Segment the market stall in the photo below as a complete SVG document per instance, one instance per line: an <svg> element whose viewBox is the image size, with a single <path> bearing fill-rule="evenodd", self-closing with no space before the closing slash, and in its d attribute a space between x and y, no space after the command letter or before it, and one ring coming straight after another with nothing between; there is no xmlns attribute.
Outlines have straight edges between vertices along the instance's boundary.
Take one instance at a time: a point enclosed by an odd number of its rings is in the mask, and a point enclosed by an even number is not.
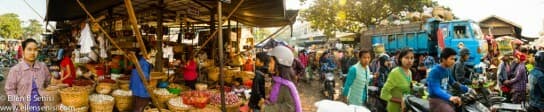
<svg viewBox="0 0 544 112"><path fill-rule="evenodd" d="M61 83L57 82L48 89L51 95L59 98L58 102L52 102L48 105L66 108L74 108L79 111L126 111L131 110L133 92L129 89L130 77L139 77L144 80L143 72L136 58L135 54L129 51L140 51L143 55L152 54L150 60L155 68L150 74L150 78L142 81L150 94L154 105L150 106L146 111L218 111L237 111L240 106L244 104L249 91L243 88L249 88L254 75L253 71L244 71L242 67L245 61L243 54L251 54L252 38L245 38L241 37L243 29L249 27L261 27L284 26L293 22L297 11L284 11L283 1L255 1L233 0L222 8L222 3L214 0L200 0L184 1L168 0L152 1L148 0L102 1L80 0L48 0L46 21L57 21L57 30L47 41L50 46L49 54L54 54L67 48L76 48L74 59L79 68L86 69L76 74L81 78L75 79L73 87L67 87ZM198 80L194 89L185 85L187 82L175 80L183 78L183 65L193 56L198 64ZM53 66L49 69L59 76L58 67ZM55 65L55 55L45 55L51 58L51 65ZM154 50L149 51L145 49L146 45L152 46ZM130 75L132 70L136 70L139 75ZM225 67L225 62L236 63ZM95 76L95 79L85 80L89 76ZM216 12L228 13L226 16L220 13L216 16ZM246 46L242 43L251 43ZM227 27L223 26L226 21ZM188 45L187 39L191 41Z"/></svg>

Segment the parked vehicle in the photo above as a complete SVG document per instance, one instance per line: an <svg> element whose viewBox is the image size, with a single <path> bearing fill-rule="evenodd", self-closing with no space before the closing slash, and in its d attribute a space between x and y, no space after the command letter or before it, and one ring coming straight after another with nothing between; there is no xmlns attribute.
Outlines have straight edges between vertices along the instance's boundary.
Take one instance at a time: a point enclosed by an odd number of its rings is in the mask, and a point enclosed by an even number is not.
<svg viewBox="0 0 544 112"><path fill-rule="evenodd" d="M362 33L361 40L361 44L375 45L376 44L383 44L385 48L386 53L392 54L399 49L408 47L413 48L414 52L417 55L426 53L432 56L437 56L442 48L447 47L459 50L461 47L468 48L471 52L469 60L466 64L471 65L475 65L479 63L482 56L481 53L487 52L487 44L483 37L481 30L477 23L471 20L465 20L443 21L433 18L431 18L426 21L390 27L386 27L368 30ZM372 41L369 43L366 41Z"/></svg>

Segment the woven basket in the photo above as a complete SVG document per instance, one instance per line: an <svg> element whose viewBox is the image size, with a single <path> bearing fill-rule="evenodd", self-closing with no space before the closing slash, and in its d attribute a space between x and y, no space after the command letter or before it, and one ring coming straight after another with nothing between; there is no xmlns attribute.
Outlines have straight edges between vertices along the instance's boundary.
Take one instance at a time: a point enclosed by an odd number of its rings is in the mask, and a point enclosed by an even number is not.
<svg viewBox="0 0 544 112"><path fill-rule="evenodd" d="M112 112L114 107L114 101L106 101L102 102L90 102L91 112Z"/></svg>
<svg viewBox="0 0 544 112"><path fill-rule="evenodd" d="M200 91L207 90L208 89L208 85L203 83L197 83L195 86L196 90Z"/></svg>
<svg viewBox="0 0 544 112"><path fill-rule="evenodd" d="M88 106L89 100L89 92L87 91L82 90L81 88L71 87L70 88L66 88L61 90L60 93L62 104L66 105L64 106L69 106L77 108L82 107Z"/></svg>
<svg viewBox="0 0 544 112"><path fill-rule="evenodd" d="M128 90L126 91L130 90L130 84L123 84L119 85L119 88L123 90Z"/></svg>
<svg viewBox="0 0 544 112"><path fill-rule="evenodd" d="M127 96L113 95L113 96L115 100L115 106L117 107L118 111L122 112L124 111L128 111L132 110L132 96Z"/></svg>
<svg viewBox="0 0 544 112"><path fill-rule="evenodd" d="M153 93L156 95L161 106L161 107L165 108L167 107L166 103L172 98L176 96L177 95L172 94L164 95Z"/></svg>
<svg viewBox="0 0 544 112"><path fill-rule="evenodd" d="M66 106L62 104L60 104L59 107L59 112L88 112L89 108L88 106L81 107L77 108Z"/></svg>
<svg viewBox="0 0 544 112"><path fill-rule="evenodd" d="M176 112L186 112L194 108L190 107L184 107L176 106L170 103L167 103L169 111L170 110ZM175 97L180 99L182 98L180 97ZM176 98L172 98L171 100L175 99Z"/></svg>
<svg viewBox="0 0 544 112"><path fill-rule="evenodd" d="M72 86L75 88L79 88L84 91L87 91L88 94L92 94L95 90L95 87L93 85L89 85L87 86Z"/></svg>
<svg viewBox="0 0 544 112"><path fill-rule="evenodd" d="M109 94L114 88L115 90L114 85L113 83L99 83L96 87L96 92L100 94Z"/></svg>
<svg viewBox="0 0 544 112"><path fill-rule="evenodd" d="M43 103L45 107L54 107L58 106L61 102L59 93L58 89L49 90L45 89L47 90L40 90L40 94L43 98L47 98L43 100ZM43 111L50 112L54 112L58 110L50 109L52 110L45 110Z"/></svg>
<svg viewBox="0 0 544 112"><path fill-rule="evenodd" d="M150 109L145 109L144 112L158 112L160 111L156 108L148 108ZM170 112L170 110L166 109L162 109L161 108L162 112Z"/></svg>
<svg viewBox="0 0 544 112"><path fill-rule="evenodd" d="M219 108L215 106L211 106L209 105L204 108L200 109L197 108L189 110L188 112L221 112L220 108ZM239 111L234 111L237 112Z"/></svg>
<svg viewBox="0 0 544 112"><path fill-rule="evenodd" d="M239 102L234 104L228 105L226 105L226 108L227 112L238 112L240 108L240 105L244 104L243 103L243 101L239 101ZM219 106L220 108L220 105Z"/></svg>

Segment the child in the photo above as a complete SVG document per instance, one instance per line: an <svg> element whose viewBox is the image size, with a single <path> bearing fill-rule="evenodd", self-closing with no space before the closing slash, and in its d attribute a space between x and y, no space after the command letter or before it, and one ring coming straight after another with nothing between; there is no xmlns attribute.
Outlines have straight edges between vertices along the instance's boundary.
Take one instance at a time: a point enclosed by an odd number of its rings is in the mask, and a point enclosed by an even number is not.
<svg viewBox="0 0 544 112"><path fill-rule="evenodd" d="M241 84L243 84L243 80L240 78L236 78L234 83L233 84L233 92L239 96L243 98L245 98L245 96L244 92L246 89L247 88L243 85Z"/></svg>

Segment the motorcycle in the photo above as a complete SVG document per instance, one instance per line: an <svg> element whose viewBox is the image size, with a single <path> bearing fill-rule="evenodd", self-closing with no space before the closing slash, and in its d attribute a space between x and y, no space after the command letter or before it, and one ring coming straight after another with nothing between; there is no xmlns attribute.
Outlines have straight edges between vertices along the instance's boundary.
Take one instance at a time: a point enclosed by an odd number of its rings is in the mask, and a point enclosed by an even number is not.
<svg viewBox="0 0 544 112"><path fill-rule="evenodd" d="M480 102L478 102L484 98L476 92L467 92L469 93L458 94L458 95L461 99L463 103L460 106L456 107L457 111L460 112L488 112L490 111L485 105ZM418 112L430 112L430 108L429 101L425 100L413 95L408 95L404 96L403 101L405 103L406 107L403 111ZM458 83L453 87L460 89L460 84Z"/></svg>
<svg viewBox="0 0 544 112"><path fill-rule="evenodd" d="M327 99L332 100L334 100L335 86L335 77L334 73L330 72L328 73L324 73L324 86L325 88L324 93L327 98Z"/></svg>

